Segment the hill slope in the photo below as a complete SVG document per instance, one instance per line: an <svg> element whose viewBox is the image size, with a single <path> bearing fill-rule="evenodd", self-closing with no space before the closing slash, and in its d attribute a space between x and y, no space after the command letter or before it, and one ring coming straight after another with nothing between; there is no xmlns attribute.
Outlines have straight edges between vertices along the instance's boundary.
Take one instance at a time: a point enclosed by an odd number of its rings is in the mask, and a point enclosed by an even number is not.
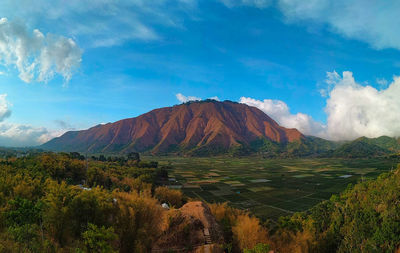
<svg viewBox="0 0 400 253"><path fill-rule="evenodd" d="M300 142L307 138L295 129L289 129L279 126L274 120L257 108L246 105L228 101L220 102L212 100L205 101L191 102L179 105L157 109L134 118L130 118L80 131L71 131L42 145L44 149L60 151L101 152L129 152L133 151L140 152L149 151L153 153L159 153L182 152L192 154L215 154L225 152L237 147L250 147L259 139L282 145L295 142Z"/></svg>
<svg viewBox="0 0 400 253"><path fill-rule="evenodd" d="M339 147L330 153L329 156L336 157L358 158L363 157L370 157L386 155L395 153L400 150L400 146L397 139L385 136L382 136L377 138L373 138L361 137L353 141L344 144Z"/></svg>

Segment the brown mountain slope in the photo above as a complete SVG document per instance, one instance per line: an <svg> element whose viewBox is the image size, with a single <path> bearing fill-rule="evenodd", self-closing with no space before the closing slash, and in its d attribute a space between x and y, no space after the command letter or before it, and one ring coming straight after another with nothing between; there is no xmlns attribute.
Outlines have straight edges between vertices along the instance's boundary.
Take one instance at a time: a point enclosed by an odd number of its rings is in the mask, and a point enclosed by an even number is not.
<svg viewBox="0 0 400 253"><path fill-rule="evenodd" d="M71 131L42 145L44 149L69 151L110 152L150 151L154 153L165 153L178 150L186 152L198 149L204 149L222 152L239 145L250 145L254 140L265 139L278 143L288 143L303 139L303 135L297 129L288 129L280 126L266 114L254 107L228 101L220 102L212 100L193 102L154 110L134 118L130 118L80 131Z"/></svg>

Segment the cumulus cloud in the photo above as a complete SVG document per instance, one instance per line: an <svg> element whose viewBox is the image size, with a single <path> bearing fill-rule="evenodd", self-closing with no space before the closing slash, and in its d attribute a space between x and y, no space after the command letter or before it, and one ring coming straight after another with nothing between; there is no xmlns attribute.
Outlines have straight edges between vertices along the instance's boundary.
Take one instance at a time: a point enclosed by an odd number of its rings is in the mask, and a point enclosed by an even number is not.
<svg viewBox="0 0 400 253"><path fill-rule="evenodd" d="M51 130L47 128L43 127L34 127L29 125L13 123L5 122L0 122L0 146L19 147L35 146L40 145L48 141L53 138L60 136L71 129L59 129Z"/></svg>
<svg viewBox="0 0 400 253"><path fill-rule="evenodd" d="M311 116L302 113L292 114L287 104L281 100L277 100L265 99L262 101L247 97L241 97L240 102L248 105L256 107L264 112L272 118L277 121L277 123L285 127L290 128L295 128L302 132L303 134L320 136L324 134L325 126L322 124L313 120Z"/></svg>
<svg viewBox="0 0 400 253"><path fill-rule="evenodd" d="M41 144L49 140L54 137L58 136L63 133L56 131L50 131L43 127L34 127L27 125L13 123L1 122L0 125L0 146L22 147L29 146L36 146Z"/></svg>
<svg viewBox="0 0 400 253"><path fill-rule="evenodd" d="M191 101L199 101L203 99L198 97L192 96L186 96L180 93L178 93L177 95L176 93L176 98L177 98L179 102L184 103ZM216 96L214 96L207 99L217 100L215 101L220 101L220 99Z"/></svg>
<svg viewBox="0 0 400 253"><path fill-rule="evenodd" d="M386 89L379 90L369 85L364 86L356 82L352 72L343 72L342 77L336 80L334 87L330 92L325 111L327 115L327 125L326 134L330 139L341 140L347 140L356 138L361 136L374 137L385 135L395 137L400 135L400 77L395 77Z"/></svg>
<svg viewBox="0 0 400 253"><path fill-rule="evenodd" d="M0 94L0 146L8 146L17 147L34 146L39 145L53 138L61 135L67 131L72 129L71 125L61 120L56 121L58 128L57 130L50 130L44 127L35 127L27 125L7 122L3 122L11 115L11 104L7 100L7 94Z"/></svg>
<svg viewBox="0 0 400 253"><path fill-rule="evenodd" d="M384 78L377 78L376 81L378 85L382 88L386 88L388 84L388 81Z"/></svg>
<svg viewBox="0 0 400 253"><path fill-rule="evenodd" d="M3 146L33 146L39 144L38 139L43 135L47 133L47 130L44 128L34 128L29 126L17 124L7 123L0 123L0 145Z"/></svg>
<svg viewBox="0 0 400 253"><path fill-rule="evenodd" d="M312 21L328 25L332 30L346 37L367 42L376 49L391 48L400 49L400 35L398 32L400 21L397 17L400 10L400 2L396 0L380 1L374 1L354 0L353 1L339 0L332 1L328 0L311 0L307 1L301 0L278 0L278 5L280 9L289 21L296 21L300 20L307 21Z"/></svg>
<svg viewBox="0 0 400 253"><path fill-rule="evenodd" d="M7 94L0 94L0 122L7 118L11 115L10 103L8 102L6 98L7 98Z"/></svg>
<svg viewBox="0 0 400 253"><path fill-rule="evenodd" d="M240 6L247 6L259 8L265 8L270 6L272 2L271 0L220 0L224 5L230 8Z"/></svg>
<svg viewBox="0 0 400 253"><path fill-rule="evenodd" d="M262 101L244 97L240 98L240 102L256 107L263 111L283 126L290 128L296 128L305 134L313 135L332 140L352 140L359 137L364 136L372 138L384 135L394 137L400 136L400 77L394 77L393 81L385 88L377 89L369 85L363 85L355 81L352 72L346 71L340 76L336 71L327 73L327 88L321 93L327 96L325 111L327 118L327 123L323 124L314 120L310 115L300 113L294 114L290 113L289 107L283 101L266 99Z"/></svg>
<svg viewBox="0 0 400 253"><path fill-rule="evenodd" d="M28 83L33 80L46 82L51 79L56 74L60 74L67 81L71 78L73 70L78 67L81 61L81 50L73 39L51 34L45 35L37 29L31 31L23 24L16 22L12 22L4 18L0 18L0 64L6 67L14 66L18 70L20 79Z"/></svg>

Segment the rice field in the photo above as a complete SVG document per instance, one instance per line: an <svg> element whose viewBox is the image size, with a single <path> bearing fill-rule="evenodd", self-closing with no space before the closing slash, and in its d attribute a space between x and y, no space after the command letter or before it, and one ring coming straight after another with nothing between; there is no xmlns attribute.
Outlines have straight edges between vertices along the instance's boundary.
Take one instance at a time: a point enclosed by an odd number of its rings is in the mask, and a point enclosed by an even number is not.
<svg viewBox="0 0 400 253"><path fill-rule="evenodd" d="M242 158L219 157L205 158L163 157L146 157L147 160L158 160L161 165L170 165L174 168L169 172L169 177L175 179L170 181L170 188L180 189L190 198L203 200L211 203L216 202L228 202L231 206L247 210L265 220L277 220L280 216L289 215L295 212L304 211L321 202L342 191L350 184L354 184L361 180L375 178L380 174L397 166L398 160L386 158L362 159L265 159L256 157Z"/></svg>

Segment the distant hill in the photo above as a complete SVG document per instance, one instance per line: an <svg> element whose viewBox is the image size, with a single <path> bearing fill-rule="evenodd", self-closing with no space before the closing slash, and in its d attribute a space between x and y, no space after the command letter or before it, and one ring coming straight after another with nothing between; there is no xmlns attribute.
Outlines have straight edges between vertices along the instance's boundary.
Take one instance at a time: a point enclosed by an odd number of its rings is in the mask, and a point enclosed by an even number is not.
<svg viewBox="0 0 400 253"><path fill-rule="evenodd" d="M395 152L399 152L400 150L400 139L398 138L394 138L386 136L380 136L382 137L375 138L371 138L361 137L365 140L364 141L370 144L376 145L384 149Z"/></svg>
<svg viewBox="0 0 400 253"><path fill-rule="evenodd" d="M58 151L99 152L150 152L155 154L174 153L193 155L206 155L230 152L241 154L245 154L257 151L268 145L278 147L278 151L293 144L294 151L309 139L297 130L284 128L259 109L243 104L227 101L221 102L213 100L207 100L186 103L174 106L157 109L136 117L102 125L98 125L87 130L77 131L71 131L42 145L41 148Z"/></svg>
<svg viewBox="0 0 400 253"><path fill-rule="evenodd" d="M385 136L382 136L377 138L373 138L361 137L353 141L343 144L333 151L329 152L329 156L336 157L358 158L363 157L370 157L387 155L397 153L400 151L400 145L398 139Z"/></svg>

